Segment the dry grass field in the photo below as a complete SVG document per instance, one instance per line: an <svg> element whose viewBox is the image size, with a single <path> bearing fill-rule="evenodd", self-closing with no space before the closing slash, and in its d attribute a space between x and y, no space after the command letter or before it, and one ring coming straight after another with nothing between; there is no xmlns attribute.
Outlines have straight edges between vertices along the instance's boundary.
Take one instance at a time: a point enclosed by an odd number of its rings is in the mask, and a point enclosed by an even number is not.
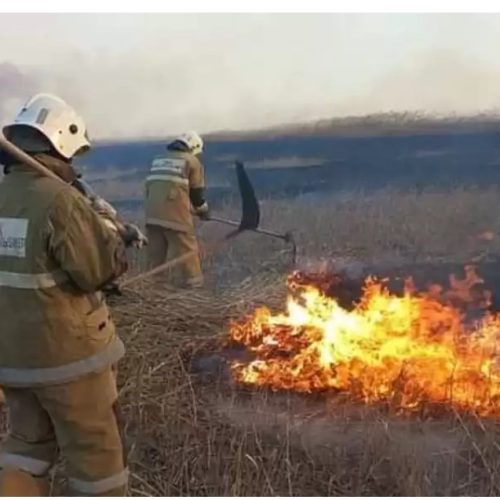
<svg viewBox="0 0 500 500"><path fill-rule="evenodd" d="M464 262L484 254L486 259L500 257L500 188L492 188L487 190L464 190L415 192L386 190L369 194L357 193L329 198L288 201L262 201L261 206L261 226L283 232L292 230L298 246L298 266L317 266L325 262L342 264L349 261L378 262ZM228 279L243 278L257 272L265 262L276 259L278 253L288 247L282 242L248 232L229 244L226 251L207 257L205 267L210 275L224 274ZM228 230L215 223L205 223L200 227L201 238L207 242L218 238ZM489 242L480 241L476 236L486 231L498 232L498 236ZM237 221L239 214L238 207L227 207L226 214Z"/></svg>

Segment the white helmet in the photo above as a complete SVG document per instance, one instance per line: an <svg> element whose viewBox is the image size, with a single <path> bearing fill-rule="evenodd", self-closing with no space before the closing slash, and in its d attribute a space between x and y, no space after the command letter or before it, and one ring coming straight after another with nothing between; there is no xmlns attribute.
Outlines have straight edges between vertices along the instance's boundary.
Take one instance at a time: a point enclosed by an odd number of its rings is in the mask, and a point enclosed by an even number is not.
<svg viewBox="0 0 500 500"><path fill-rule="evenodd" d="M4 127L4 132L8 139L16 129L20 130L25 127L37 130L46 138L60 155L68 159L89 149L90 145L83 119L64 101L56 96L48 94L37 94L25 104L12 123Z"/></svg>
<svg viewBox="0 0 500 500"><path fill-rule="evenodd" d="M191 151L193 155L201 154L203 150L203 141L201 137L194 131L190 131L181 135L176 138L176 140L181 142L187 146Z"/></svg>

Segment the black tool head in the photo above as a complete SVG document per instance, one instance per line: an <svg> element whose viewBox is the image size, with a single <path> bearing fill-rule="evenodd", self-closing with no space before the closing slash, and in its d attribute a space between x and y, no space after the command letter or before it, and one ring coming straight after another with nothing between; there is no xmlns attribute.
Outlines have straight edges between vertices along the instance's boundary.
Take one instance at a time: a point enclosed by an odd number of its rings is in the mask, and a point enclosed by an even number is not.
<svg viewBox="0 0 500 500"><path fill-rule="evenodd" d="M257 229L260 222L260 211L253 187L244 168L243 163L237 160L236 165L236 172L239 189L242 202L242 216L239 228L238 230L240 231Z"/></svg>

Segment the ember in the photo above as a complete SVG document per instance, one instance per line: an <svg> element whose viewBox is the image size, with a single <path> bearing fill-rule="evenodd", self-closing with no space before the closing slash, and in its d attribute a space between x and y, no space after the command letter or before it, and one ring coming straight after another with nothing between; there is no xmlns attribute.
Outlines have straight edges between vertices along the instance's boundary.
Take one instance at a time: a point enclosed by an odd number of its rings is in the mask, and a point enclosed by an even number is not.
<svg viewBox="0 0 500 500"><path fill-rule="evenodd" d="M324 292L334 284L338 284L338 277L292 275L288 282L290 291L286 312L275 314L266 308L259 308L250 318L231 324L229 333L233 341L244 346L255 356L249 363L233 363L232 370L234 377L241 383L274 389L307 392L331 390L341 391L366 403L395 400L399 408L408 410L420 407L425 402L451 405L458 409L472 411L484 416L500 416L500 371L496 371L496 354L500 328L500 316L487 311L490 295L480 289L481 281L472 268L467 268L465 280L450 279L450 288L447 292L440 287L432 287L424 293L417 292L408 279L404 293L398 296L390 292L383 281L370 278L365 281L360 300L350 311L342 307L336 298ZM471 306L481 313L473 320L467 317Z"/></svg>

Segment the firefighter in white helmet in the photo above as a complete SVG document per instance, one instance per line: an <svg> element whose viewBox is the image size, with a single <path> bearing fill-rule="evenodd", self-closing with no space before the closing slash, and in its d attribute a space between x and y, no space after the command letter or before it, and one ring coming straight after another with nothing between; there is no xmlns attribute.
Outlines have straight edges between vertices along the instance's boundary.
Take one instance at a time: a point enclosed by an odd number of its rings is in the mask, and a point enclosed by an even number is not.
<svg viewBox="0 0 500 500"><path fill-rule="evenodd" d="M175 285L192 288L202 286L203 280L192 214L196 215L202 219L207 219L209 215L208 205L204 197L205 182L204 177L204 168L199 156L203 151L203 139L195 132L189 132L179 136L167 146L167 154L153 160L146 182L146 198L145 203L149 261L150 267L155 267L169 260L177 258L187 253L192 253L191 257L169 275L170 282Z"/></svg>
<svg viewBox="0 0 500 500"><path fill-rule="evenodd" d="M126 492L127 476L117 414L117 391L113 367L124 354L124 345L117 336L101 290L126 271L125 247L132 243L127 233L106 224L87 199L71 185L77 176L71 164L73 157L89 149L90 145L83 119L62 100L53 95L41 94L30 99L12 123L4 127L4 133L11 142L40 162L65 182L42 176L7 153L1 152L6 174L0 185L0 384L4 389L10 416L10 430L0 449L0 496L40 496L49 492L48 474L60 450L65 460L69 493L79 496L122 495Z"/></svg>

